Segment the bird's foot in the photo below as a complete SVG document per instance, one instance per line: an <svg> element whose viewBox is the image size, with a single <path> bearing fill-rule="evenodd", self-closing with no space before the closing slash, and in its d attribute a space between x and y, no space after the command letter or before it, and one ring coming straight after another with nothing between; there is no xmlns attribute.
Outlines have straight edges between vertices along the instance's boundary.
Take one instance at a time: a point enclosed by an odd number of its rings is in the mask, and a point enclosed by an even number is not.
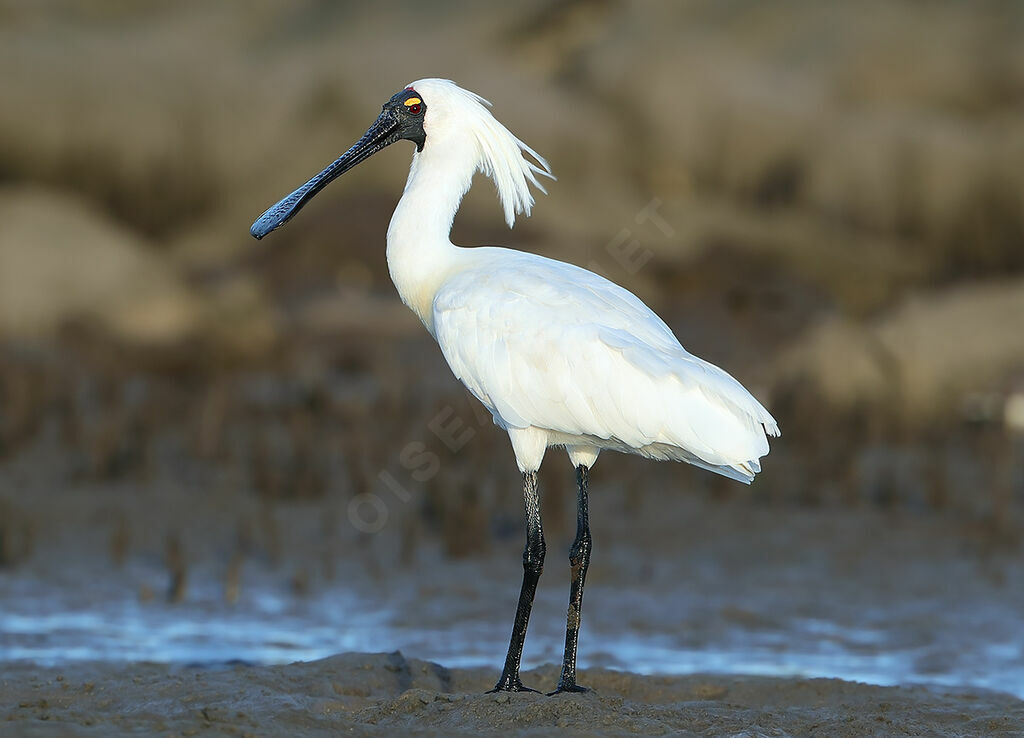
<svg viewBox="0 0 1024 738"><path fill-rule="evenodd" d="M555 691L548 693L548 696L553 696L562 693L584 693L591 692L591 689L577 684L573 681L560 681Z"/></svg>
<svg viewBox="0 0 1024 738"><path fill-rule="evenodd" d="M491 694L503 692L527 692L538 693L540 691L524 686L518 674L514 675L503 674L494 688L486 692L486 694Z"/></svg>

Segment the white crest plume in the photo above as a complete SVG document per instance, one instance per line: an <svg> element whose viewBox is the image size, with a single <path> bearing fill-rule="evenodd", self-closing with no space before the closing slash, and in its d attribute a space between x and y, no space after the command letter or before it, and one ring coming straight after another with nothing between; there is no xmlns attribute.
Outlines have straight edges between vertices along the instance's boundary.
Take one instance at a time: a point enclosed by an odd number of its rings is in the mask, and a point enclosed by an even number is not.
<svg viewBox="0 0 1024 738"><path fill-rule="evenodd" d="M460 133L471 135L476 168L494 181L507 223L512 228L517 214L529 216L534 200L529 184L546 193L545 189L537 178L537 174L555 179L546 160L497 121L488 108L492 105L488 100L445 79L430 78L413 82L409 86L421 93L427 106L427 138L443 135L449 121L457 123Z"/></svg>

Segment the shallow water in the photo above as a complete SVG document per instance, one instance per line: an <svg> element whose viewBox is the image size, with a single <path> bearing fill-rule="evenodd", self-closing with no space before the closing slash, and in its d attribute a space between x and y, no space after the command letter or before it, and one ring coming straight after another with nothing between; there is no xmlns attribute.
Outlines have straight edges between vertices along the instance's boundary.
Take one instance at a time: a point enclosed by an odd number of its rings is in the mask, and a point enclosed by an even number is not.
<svg viewBox="0 0 1024 738"><path fill-rule="evenodd" d="M994 581L946 567L936 571L950 586L867 586L815 581L813 565L774 580L724 578L711 567L692 582L656 574L635 585L600 581L588 585L581 642L580 666L598 666L649 674L715 673L831 677L883 685L920 683L991 688L1024 697L1024 661L1020 601L1004 575ZM96 584L72 577L59 581L17 572L0 573L0 661L27 661L54 666L74 661L146 661L215 666L238 661L265 664L312 660L340 652L400 651L449 666L493 666L496 674L503 660L518 584L515 566L482 562L463 562L435 568L434 579L423 572L397 573L383 583L324 584L299 597L269 571L251 571L239 601L225 604L216 577L196 576L185 602L171 605L159 597L141 599L137 588L126 583L147 577L144 567ZM560 661L564 622L563 575L559 573L539 591L523 661L526 667ZM476 586L481 581L495 581L493 588Z"/></svg>

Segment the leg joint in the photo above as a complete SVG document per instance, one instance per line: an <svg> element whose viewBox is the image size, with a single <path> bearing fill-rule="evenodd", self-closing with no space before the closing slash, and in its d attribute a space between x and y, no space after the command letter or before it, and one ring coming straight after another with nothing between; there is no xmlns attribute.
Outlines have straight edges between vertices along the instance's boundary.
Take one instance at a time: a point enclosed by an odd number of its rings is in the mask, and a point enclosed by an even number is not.
<svg viewBox="0 0 1024 738"><path fill-rule="evenodd" d="M525 570L537 573L543 570L543 565L546 553L546 544L542 535L538 537L528 539L523 555L523 564Z"/></svg>
<svg viewBox="0 0 1024 738"><path fill-rule="evenodd" d="M586 537L577 539L573 544L569 553L569 561L572 566L576 566L582 563L589 561L592 547L592 541L588 534Z"/></svg>

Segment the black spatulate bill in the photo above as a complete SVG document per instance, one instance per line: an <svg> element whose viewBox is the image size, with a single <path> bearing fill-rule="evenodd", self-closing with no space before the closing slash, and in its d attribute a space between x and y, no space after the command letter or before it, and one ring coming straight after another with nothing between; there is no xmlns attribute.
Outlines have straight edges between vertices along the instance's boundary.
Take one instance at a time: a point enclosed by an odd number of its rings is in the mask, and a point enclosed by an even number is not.
<svg viewBox="0 0 1024 738"><path fill-rule="evenodd" d="M399 140L405 139L415 142L418 150L422 150L425 140L423 121L426 105L419 98L416 90L406 89L393 96L384 106L381 113L374 123L358 141L330 165L301 186L269 208L252 224L250 234L257 239L262 238L291 219L297 212L328 184L342 174L387 146ZM408 104L415 99L415 104Z"/></svg>

